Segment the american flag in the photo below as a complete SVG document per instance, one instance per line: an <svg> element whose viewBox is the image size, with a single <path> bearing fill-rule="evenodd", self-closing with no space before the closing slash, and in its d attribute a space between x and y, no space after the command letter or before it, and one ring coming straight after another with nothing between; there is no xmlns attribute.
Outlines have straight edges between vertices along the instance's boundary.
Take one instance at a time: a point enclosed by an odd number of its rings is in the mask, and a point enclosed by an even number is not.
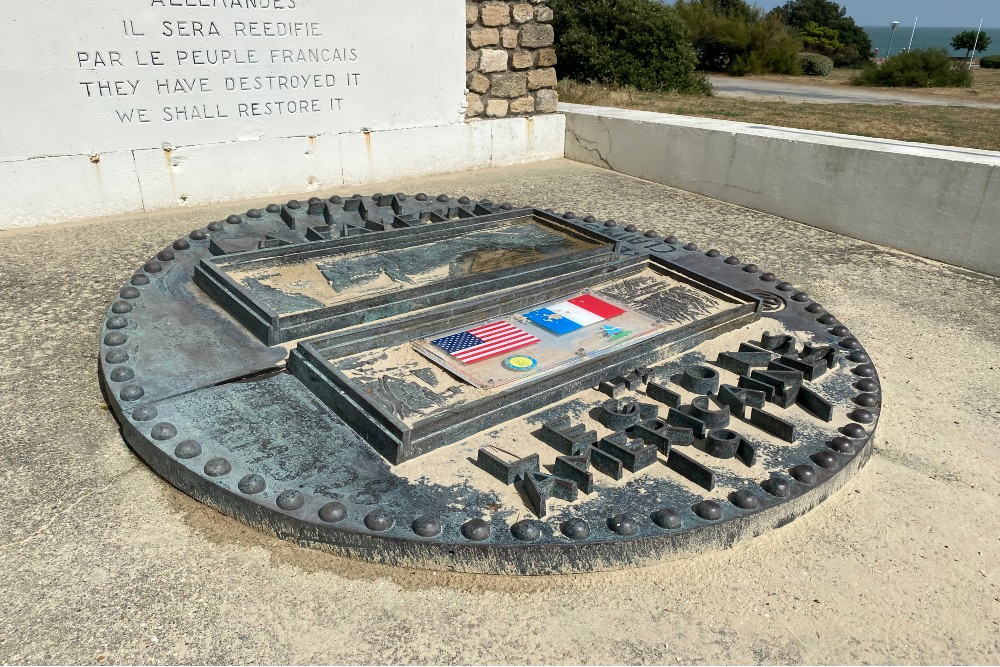
<svg viewBox="0 0 1000 667"><path fill-rule="evenodd" d="M539 339L505 321L498 321L439 339L430 342L465 363L474 363L540 342Z"/></svg>

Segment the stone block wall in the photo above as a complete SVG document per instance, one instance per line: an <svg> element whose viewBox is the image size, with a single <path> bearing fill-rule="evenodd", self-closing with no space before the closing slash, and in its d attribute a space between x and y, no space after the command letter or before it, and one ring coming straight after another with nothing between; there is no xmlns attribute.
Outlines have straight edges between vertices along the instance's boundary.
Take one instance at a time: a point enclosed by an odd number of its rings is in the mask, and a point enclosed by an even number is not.
<svg viewBox="0 0 1000 667"><path fill-rule="evenodd" d="M467 36L467 118L496 118L556 112L557 103L554 39L551 9L545 6L545 0L487 0L466 2Z"/></svg>

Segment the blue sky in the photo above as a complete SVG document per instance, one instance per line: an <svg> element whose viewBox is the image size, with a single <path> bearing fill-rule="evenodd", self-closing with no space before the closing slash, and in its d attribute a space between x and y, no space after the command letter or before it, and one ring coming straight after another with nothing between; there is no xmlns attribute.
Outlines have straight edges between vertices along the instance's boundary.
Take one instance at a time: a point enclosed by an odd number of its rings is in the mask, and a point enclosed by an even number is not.
<svg viewBox="0 0 1000 667"><path fill-rule="evenodd" d="M856 21L859 25L868 26L888 25L892 20L898 20L905 24L912 24L915 16L919 15L919 24L925 27L960 27L969 26L974 29L978 24L981 17L985 17L984 26L1000 27L1000 1L995 0L837 0ZM785 0L756 0L756 4L765 9L769 9L784 4Z"/></svg>

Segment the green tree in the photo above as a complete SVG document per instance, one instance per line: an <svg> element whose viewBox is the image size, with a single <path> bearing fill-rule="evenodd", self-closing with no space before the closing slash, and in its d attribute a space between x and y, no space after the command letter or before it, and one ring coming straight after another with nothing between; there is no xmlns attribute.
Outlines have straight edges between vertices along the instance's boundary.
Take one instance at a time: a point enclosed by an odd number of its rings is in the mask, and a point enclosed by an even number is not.
<svg viewBox="0 0 1000 667"><path fill-rule="evenodd" d="M581 81L633 87L642 90L689 92L707 94L711 92L711 87L705 76L695 72L697 59L685 32L685 27L674 9L655 0L552 0L548 3L554 14L553 23L556 35L557 69L559 77Z"/></svg>
<svg viewBox="0 0 1000 667"><path fill-rule="evenodd" d="M839 33L833 29L821 26L815 22L809 21L800 32L800 36L804 47L807 51L820 54L831 57L843 49L844 45L839 40Z"/></svg>
<svg viewBox="0 0 1000 667"><path fill-rule="evenodd" d="M759 8L750 5L744 0L677 0L675 8L686 25L696 53L699 69L725 72L736 75L771 73L800 74L798 54L801 50L801 41L776 17L766 16Z"/></svg>
<svg viewBox="0 0 1000 667"><path fill-rule="evenodd" d="M778 17L801 34L810 22L837 32L837 39L843 46L838 52L825 54L833 58L837 66L847 66L856 65L868 60L873 48L868 34L847 14L846 9L837 3L830 0L788 0L785 4L772 10L771 14Z"/></svg>
<svg viewBox="0 0 1000 667"><path fill-rule="evenodd" d="M977 52L986 52L992 42L991 38L987 33L970 30L959 33L951 39L951 46L955 51L965 49L967 52L965 58L972 57L973 49Z"/></svg>

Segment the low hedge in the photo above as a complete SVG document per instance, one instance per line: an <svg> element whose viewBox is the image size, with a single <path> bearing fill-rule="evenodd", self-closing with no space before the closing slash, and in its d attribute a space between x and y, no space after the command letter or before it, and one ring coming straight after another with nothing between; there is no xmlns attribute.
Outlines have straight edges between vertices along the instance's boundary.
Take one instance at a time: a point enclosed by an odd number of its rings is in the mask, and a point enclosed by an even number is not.
<svg viewBox="0 0 1000 667"><path fill-rule="evenodd" d="M989 56L985 56L981 58L980 63L980 68L1000 69L1000 55L991 55Z"/></svg>
<svg viewBox="0 0 1000 667"><path fill-rule="evenodd" d="M834 67L834 61L830 58L821 54L811 53L800 53L798 57L803 74L811 76L828 76L832 71Z"/></svg>

